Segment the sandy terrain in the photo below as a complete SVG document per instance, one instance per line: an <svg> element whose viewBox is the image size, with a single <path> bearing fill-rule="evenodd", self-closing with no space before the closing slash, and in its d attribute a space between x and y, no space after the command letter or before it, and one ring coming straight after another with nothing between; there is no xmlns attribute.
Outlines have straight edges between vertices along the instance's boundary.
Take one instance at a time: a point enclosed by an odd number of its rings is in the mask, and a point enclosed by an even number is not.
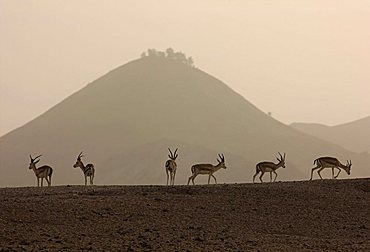
<svg viewBox="0 0 370 252"><path fill-rule="evenodd" d="M275 251L320 251L324 250L347 251L370 251L370 179L355 179L353 180L333 180L255 184L235 184L167 187L163 186L98 186L86 188L82 186L60 186L48 188L0 188L0 251L66 251L70 250L119 251Z"/></svg>

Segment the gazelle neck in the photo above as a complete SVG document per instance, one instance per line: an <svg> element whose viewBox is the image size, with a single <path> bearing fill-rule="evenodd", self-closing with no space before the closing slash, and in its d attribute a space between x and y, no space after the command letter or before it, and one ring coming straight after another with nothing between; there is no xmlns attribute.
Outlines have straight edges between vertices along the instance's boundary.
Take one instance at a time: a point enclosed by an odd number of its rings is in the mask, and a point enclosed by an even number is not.
<svg viewBox="0 0 370 252"><path fill-rule="evenodd" d="M343 165L343 164L339 162L339 167L342 168L347 171L349 170L349 166L345 165Z"/></svg>
<svg viewBox="0 0 370 252"><path fill-rule="evenodd" d="M38 168L37 169L36 164L34 164L32 165L32 169L35 173L36 172Z"/></svg>
<svg viewBox="0 0 370 252"><path fill-rule="evenodd" d="M80 168L84 171L85 170L85 166L81 160L80 162Z"/></svg>
<svg viewBox="0 0 370 252"><path fill-rule="evenodd" d="M214 167L215 171L216 171L222 168L222 163L220 163L215 166Z"/></svg>
<svg viewBox="0 0 370 252"><path fill-rule="evenodd" d="M276 165L276 169L277 169L281 167L283 167L284 163L283 161L279 161Z"/></svg>

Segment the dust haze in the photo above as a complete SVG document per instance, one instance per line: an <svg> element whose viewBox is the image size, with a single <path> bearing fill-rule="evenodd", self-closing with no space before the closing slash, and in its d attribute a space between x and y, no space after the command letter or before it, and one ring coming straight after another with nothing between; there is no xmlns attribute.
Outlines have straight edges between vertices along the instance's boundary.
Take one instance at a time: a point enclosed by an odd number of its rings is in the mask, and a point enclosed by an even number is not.
<svg viewBox="0 0 370 252"><path fill-rule="evenodd" d="M369 39L370 1L310 1L305 3L292 1L184 1L180 3L176 1L79 1L13 1L1 0L0 5L0 56L0 136L36 117L84 86L112 69L138 57L142 51L148 48L164 49L170 47L183 51L194 58L197 67L217 77L265 112L271 112L273 117L285 123L298 122L312 122L333 125L351 121L370 115L368 67L370 63Z"/></svg>

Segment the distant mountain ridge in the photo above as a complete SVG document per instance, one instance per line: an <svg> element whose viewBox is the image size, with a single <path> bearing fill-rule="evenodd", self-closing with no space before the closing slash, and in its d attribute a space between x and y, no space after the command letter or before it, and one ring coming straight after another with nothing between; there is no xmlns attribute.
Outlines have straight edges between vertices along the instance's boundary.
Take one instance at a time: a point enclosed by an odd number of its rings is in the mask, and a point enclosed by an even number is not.
<svg viewBox="0 0 370 252"><path fill-rule="evenodd" d="M199 162L216 163L217 153L224 153L228 169L216 173L219 182L250 182L254 173L256 163L262 160L275 160L278 151L287 153L287 168L278 170L278 180L307 179L313 160L320 155L334 155L343 160L351 158L354 164L353 176L360 177L370 175L365 165L370 162L370 155L360 155L352 153L337 145L309 136L279 122L264 113L221 81L198 69L169 59L157 57L144 57L130 62L111 71L86 86L32 121L0 138L0 172L0 186L17 185L34 185L36 179L32 171L28 170L29 154L43 154L40 164L47 163L55 169L53 181L57 184L80 184L83 180L81 170L72 168L78 154L83 150L85 155L82 161L95 163L96 171L95 182L107 184L162 184L166 181L164 166L167 156L167 147L179 148L178 167L176 182L184 184L190 174L190 165ZM205 178L196 179L205 182Z"/></svg>
<svg viewBox="0 0 370 252"><path fill-rule="evenodd" d="M333 143L340 145L345 148L352 151L361 153L366 152L370 153L370 116L364 118L350 122L334 126L328 126L320 124L304 123L295 123L291 124L291 128L292 127L306 133L311 135Z"/></svg>

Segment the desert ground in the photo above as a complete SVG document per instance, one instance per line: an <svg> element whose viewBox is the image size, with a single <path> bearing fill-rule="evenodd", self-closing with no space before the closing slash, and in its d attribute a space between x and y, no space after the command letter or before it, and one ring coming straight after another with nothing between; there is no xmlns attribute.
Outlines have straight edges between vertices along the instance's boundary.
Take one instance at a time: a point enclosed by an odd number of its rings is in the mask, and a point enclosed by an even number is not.
<svg viewBox="0 0 370 252"><path fill-rule="evenodd" d="M227 184L165 187L167 186L56 186L40 188L34 187L0 189L0 251L82 251L86 250L101 251L326 251L370 251L370 179L347 179L345 180L323 180L253 184Z"/></svg>

